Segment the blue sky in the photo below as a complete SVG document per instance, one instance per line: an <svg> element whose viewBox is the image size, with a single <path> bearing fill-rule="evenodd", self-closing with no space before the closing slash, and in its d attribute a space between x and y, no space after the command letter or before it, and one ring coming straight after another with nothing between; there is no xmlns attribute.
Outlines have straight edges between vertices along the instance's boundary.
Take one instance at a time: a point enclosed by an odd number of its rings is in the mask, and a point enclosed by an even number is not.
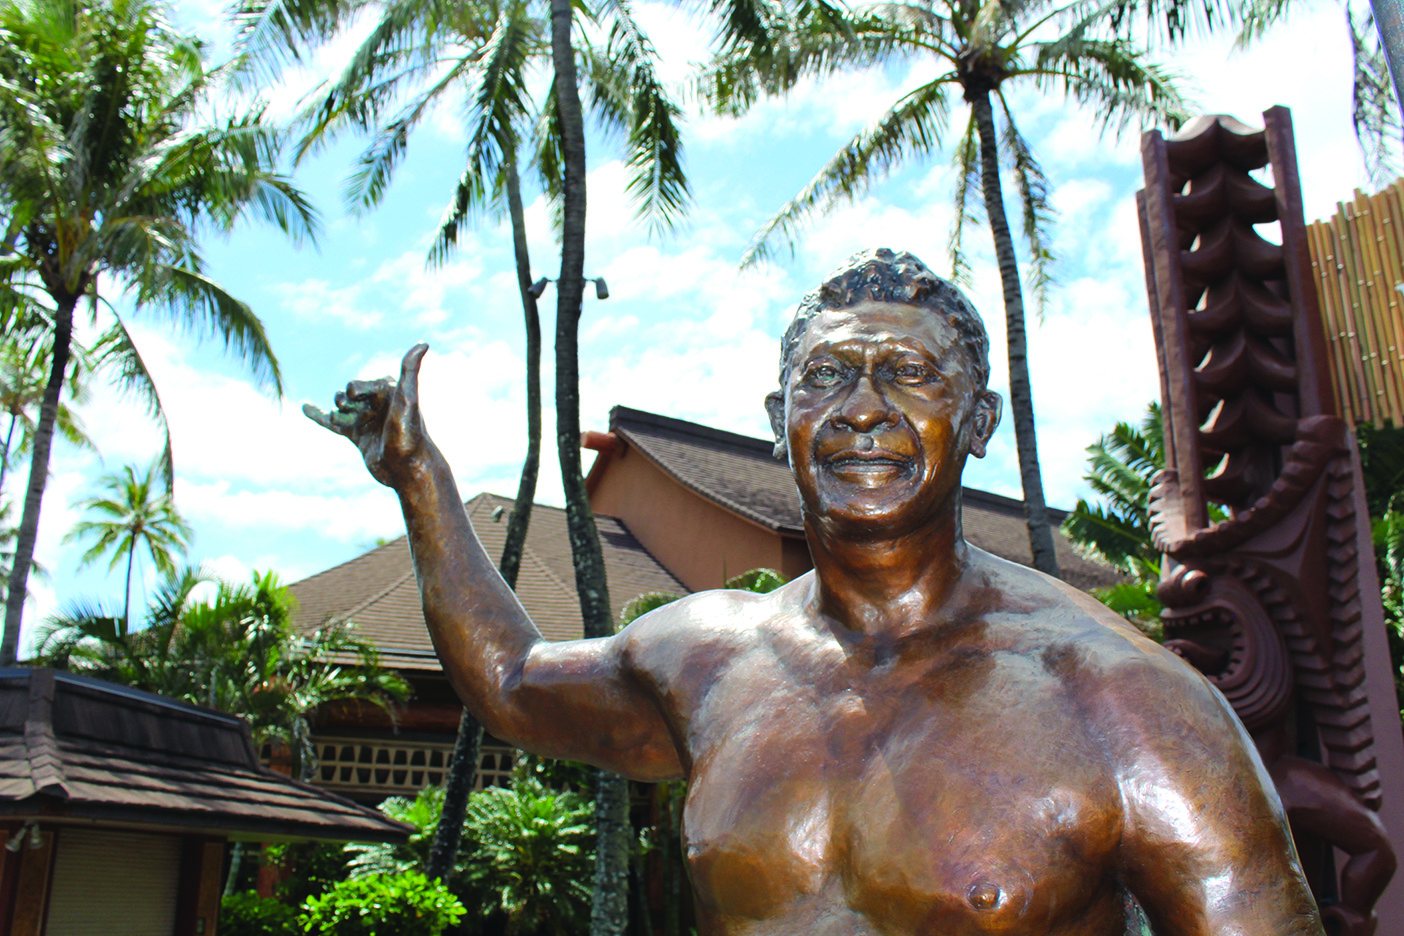
<svg viewBox="0 0 1404 936"><path fill-rule="evenodd" d="M144 313L132 317L134 335L163 393L174 436L178 504L196 530L191 557L232 578L271 567L289 582L351 558L378 538L402 532L396 499L368 477L353 447L310 424L299 411L306 400L324 407L346 379L395 373L402 351L421 338L432 345L423 369L422 394L429 429L448 456L465 498L483 490L511 495L525 446L522 330L506 225L484 221L443 268L427 272L423 256L462 163L459 112L450 106L419 129L380 209L355 216L342 207L342 183L362 142L351 138L298 168L295 178L323 212L321 246L296 248L272 228L249 225L206 245L211 273L262 317L283 367L286 397L276 401L220 352ZM778 338L798 297L852 252L876 245L910 250L945 273L953 180L947 155L908 167L804 230L792 258L742 273L736 265L753 232L808 181L840 145L933 69L915 62L804 85L789 100L765 102L740 121L688 114L684 140L695 199L688 219L674 234L655 239L634 222L617 145L591 138L586 274L606 277L612 295L599 302L587 291L581 346L583 428L605 428L610 406L624 404L753 435L767 433L761 400L775 382ZM1108 139L1073 105L1023 90L1011 100L1053 183L1058 281L1045 317L1030 320L1031 364L1045 485L1050 503L1067 508L1083 493L1084 448L1118 420L1138 420L1158 390L1133 199L1141 180L1136 129ZM1364 179L1350 126L1350 48L1338 5L1305 6L1253 50L1239 54L1222 38L1163 53L1202 112L1228 112L1252 124L1274 103L1293 108L1308 219L1326 215ZM121 599L121 576L75 568L80 549L60 543L101 471L148 461L158 449L157 432L130 402L101 389L82 414L99 454L56 447L36 555L53 573L35 586L25 630L65 600L81 595ZM680 81L705 53L706 26L662 4L639 3L636 9L663 57L664 77ZM975 272L971 297L991 328L994 390L1007 391L1000 292L985 228L971 232ZM1019 496L1012 426L1006 418L986 458L967 467L968 486ZM282 112L354 47L355 33L329 46L269 97L273 111ZM532 197L527 213L535 275L555 275L558 262L541 199ZM229 37L217 5L186 3L178 16L220 46ZM547 412L547 453L538 501L561 503ZM542 305L545 335L553 334L554 291ZM964 126L965 112L956 109L951 137Z"/></svg>

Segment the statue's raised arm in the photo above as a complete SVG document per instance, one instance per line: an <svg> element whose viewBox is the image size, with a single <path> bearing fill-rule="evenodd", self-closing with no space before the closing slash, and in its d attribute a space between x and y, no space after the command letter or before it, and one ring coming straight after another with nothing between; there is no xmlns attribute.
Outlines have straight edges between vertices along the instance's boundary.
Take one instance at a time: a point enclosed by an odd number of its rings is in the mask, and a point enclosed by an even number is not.
<svg viewBox="0 0 1404 936"><path fill-rule="evenodd" d="M352 381L335 396L335 409L327 414L307 404L303 411L316 423L353 441L372 475L399 495L429 632L448 679L465 704L490 733L506 741L546 755L587 761L639 779L661 779L681 775L678 754L656 703L623 659L623 643L616 639L546 642L477 540L447 463L425 430L418 403L418 372L428 345L418 344L404 356L399 380Z"/></svg>

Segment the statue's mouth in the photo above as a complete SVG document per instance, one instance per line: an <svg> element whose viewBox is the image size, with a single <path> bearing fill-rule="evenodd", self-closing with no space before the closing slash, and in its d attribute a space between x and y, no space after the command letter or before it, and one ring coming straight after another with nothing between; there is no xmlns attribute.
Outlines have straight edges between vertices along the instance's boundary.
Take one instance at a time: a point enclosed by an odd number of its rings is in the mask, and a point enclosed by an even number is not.
<svg viewBox="0 0 1404 936"><path fill-rule="evenodd" d="M907 456L877 448L860 450L851 448L842 450L823 458L822 464L827 471L841 478L846 477L869 482L887 482L909 474L914 468L914 460Z"/></svg>

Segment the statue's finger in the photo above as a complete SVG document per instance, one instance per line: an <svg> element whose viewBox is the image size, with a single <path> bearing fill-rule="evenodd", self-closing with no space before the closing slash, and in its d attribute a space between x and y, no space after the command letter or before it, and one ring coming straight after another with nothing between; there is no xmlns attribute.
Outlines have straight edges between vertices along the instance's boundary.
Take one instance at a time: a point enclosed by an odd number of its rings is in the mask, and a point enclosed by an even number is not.
<svg viewBox="0 0 1404 936"><path fill-rule="evenodd" d="M418 384L419 372L422 360L429 347L427 343L421 342L412 347L403 358L399 383L399 389L407 404L417 404L418 398Z"/></svg>
<svg viewBox="0 0 1404 936"><path fill-rule="evenodd" d="M328 430L336 431L330 418L327 413L309 403L304 403L302 406L303 413L316 424Z"/></svg>

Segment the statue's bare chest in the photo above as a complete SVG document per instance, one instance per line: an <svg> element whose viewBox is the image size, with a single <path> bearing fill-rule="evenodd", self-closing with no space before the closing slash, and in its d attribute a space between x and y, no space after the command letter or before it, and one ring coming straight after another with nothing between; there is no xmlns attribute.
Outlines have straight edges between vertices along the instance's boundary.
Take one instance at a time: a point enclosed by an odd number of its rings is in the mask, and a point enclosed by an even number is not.
<svg viewBox="0 0 1404 936"><path fill-rule="evenodd" d="M843 904L830 908L866 922L865 929L895 933L979 932L1056 925L1078 900L1086 903L1106 891L1112 851L1119 833L1118 801L1103 759L1058 680L1030 661L1010 654L958 654L859 675L816 656L802 662L811 672L796 673L794 664L758 656L721 676L702 702L713 733L697 739L685 824L687 855L698 896L718 916L767 920L815 900Z"/></svg>

